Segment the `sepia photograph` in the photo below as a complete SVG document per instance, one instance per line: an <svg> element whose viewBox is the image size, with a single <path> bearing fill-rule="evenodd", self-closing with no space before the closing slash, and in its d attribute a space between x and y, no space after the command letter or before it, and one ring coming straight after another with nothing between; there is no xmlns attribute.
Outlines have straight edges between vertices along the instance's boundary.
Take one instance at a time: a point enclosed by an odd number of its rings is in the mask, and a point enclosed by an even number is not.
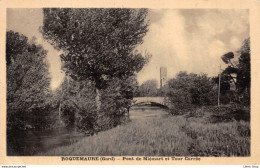
<svg viewBox="0 0 260 168"><path fill-rule="evenodd" d="M191 9L163 8L159 9L149 8L6 8L6 39L5 43L6 85L6 156L159 156L188 157L251 157L251 73L250 24L249 9Z"/></svg>

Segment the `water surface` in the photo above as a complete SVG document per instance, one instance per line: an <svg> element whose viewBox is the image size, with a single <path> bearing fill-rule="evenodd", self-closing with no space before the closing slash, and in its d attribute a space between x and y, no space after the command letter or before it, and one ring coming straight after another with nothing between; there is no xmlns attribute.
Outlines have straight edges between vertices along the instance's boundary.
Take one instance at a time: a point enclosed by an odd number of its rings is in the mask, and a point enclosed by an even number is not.
<svg viewBox="0 0 260 168"><path fill-rule="evenodd" d="M148 105L137 105L130 108L130 119L147 119L155 117L168 117L169 115L168 110L160 107Z"/></svg>
<svg viewBox="0 0 260 168"><path fill-rule="evenodd" d="M40 152L46 152L46 151L56 147L69 145L79 140L85 136L84 134L77 132L73 129L69 128L58 128L60 129L46 130L21 130L14 132L8 136L7 145L7 155L12 156L27 156L34 155Z"/></svg>
<svg viewBox="0 0 260 168"><path fill-rule="evenodd" d="M30 130L18 131L14 132L8 136L7 147L7 156L29 156L34 155L38 153L43 153L53 148L69 145L76 142L86 136L83 134L78 132L71 128L59 128L61 129L47 130ZM130 119L134 121L135 120L139 120L148 119L156 117L168 117L169 115L166 109L160 107L149 105L137 105L130 108Z"/></svg>

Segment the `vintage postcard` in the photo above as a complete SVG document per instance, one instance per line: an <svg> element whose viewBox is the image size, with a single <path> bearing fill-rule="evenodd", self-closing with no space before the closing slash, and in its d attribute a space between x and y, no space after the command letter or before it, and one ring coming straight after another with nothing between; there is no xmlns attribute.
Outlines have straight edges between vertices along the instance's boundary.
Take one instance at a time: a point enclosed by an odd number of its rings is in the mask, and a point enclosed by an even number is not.
<svg viewBox="0 0 260 168"><path fill-rule="evenodd" d="M1 78L0 82L1 92L1 133L0 165L105 165L186 165L219 164L260 165L260 116L259 112L260 92L260 55L260 1L255 0L223 1L212 0L174 1L167 0L159 1L121 1L117 0L89 1L37 1L1 0L0 20L1 24L0 46Z"/></svg>

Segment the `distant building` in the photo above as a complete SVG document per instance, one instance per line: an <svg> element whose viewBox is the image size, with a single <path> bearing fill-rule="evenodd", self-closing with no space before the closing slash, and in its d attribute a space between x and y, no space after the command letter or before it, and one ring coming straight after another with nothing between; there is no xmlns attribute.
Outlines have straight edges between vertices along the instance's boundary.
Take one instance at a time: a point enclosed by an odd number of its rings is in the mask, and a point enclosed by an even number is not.
<svg viewBox="0 0 260 168"><path fill-rule="evenodd" d="M163 67L160 67L160 88L161 88L166 84L167 80L167 68Z"/></svg>

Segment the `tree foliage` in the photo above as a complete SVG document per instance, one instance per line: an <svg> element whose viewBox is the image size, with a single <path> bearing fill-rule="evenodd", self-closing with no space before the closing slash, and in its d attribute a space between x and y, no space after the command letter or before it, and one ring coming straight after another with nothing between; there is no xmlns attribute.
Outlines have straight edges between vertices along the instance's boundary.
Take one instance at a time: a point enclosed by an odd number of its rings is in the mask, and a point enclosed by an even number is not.
<svg viewBox="0 0 260 168"><path fill-rule="evenodd" d="M127 116L126 115L130 106L132 102L131 100L133 97L133 91L135 88L135 84L136 78L133 76L124 80L116 78L110 80L106 89L101 89L101 99L102 103L101 110L98 114L96 111L95 104L95 86L93 82L89 80L79 81L74 80L70 78L66 78L60 87L56 91L55 95L59 98L60 102L61 112L61 119L65 126L73 127L74 126L80 131L90 134L101 131L109 129L117 125L122 123Z"/></svg>
<svg viewBox="0 0 260 168"><path fill-rule="evenodd" d="M214 83L211 78L207 77L206 73L201 75L193 74L194 73L189 74L186 72L179 72L176 77L177 78L170 79L168 82L168 88L167 86L168 91L166 95L170 103L170 108L176 112L183 110L192 106L212 105L216 104L217 100L217 90Z"/></svg>
<svg viewBox="0 0 260 168"><path fill-rule="evenodd" d="M93 81L96 89L96 103L97 111L100 112L101 108L101 94L100 90L108 87L109 81L115 79L113 78L125 79L140 71L148 60L149 56L143 57L142 54L137 52L136 47L143 42L143 38L148 30L148 24L146 20L147 13L147 9L120 9L110 8L108 9L44 9L44 20L42 29L42 33L45 39L47 40L58 49L63 51L61 58L63 62L63 69L67 75L76 80L89 80Z"/></svg>
<svg viewBox="0 0 260 168"><path fill-rule="evenodd" d="M233 58L234 60L234 56L233 52L228 52L230 53L225 54L220 58L229 66L222 72L221 76L223 76L221 79L221 85L222 91L223 90L229 90L230 86L229 88L225 87L222 86L223 84L230 85L231 83L235 84L236 88L236 101L240 102L241 103L249 104L250 100L250 79L251 81L250 74L250 38L246 39L241 47L237 52L239 56L238 61L238 63L232 63ZM218 79L216 79L216 82L218 82Z"/></svg>
<svg viewBox="0 0 260 168"><path fill-rule="evenodd" d="M138 89L136 93L136 96L145 97L149 97L158 96L158 90L157 88L158 84L156 80L148 80L146 81L138 87Z"/></svg>
<svg viewBox="0 0 260 168"><path fill-rule="evenodd" d="M138 10L132 9L44 9L44 23L42 30L43 36L57 48L65 52L60 56L64 62L64 70L74 79L89 79L95 82L96 87L99 89L104 88L108 79L112 79L114 77L122 78L124 76L131 76L136 72L140 71L146 62L146 59L139 53L134 51L138 44L142 43L143 38L148 30L148 25L146 21L147 10L143 9Z"/></svg>
<svg viewBox="0 0 260 168"><path fill-rule="evenodd" d="M234 53L233 52L229 52L225 54L221 57L224 63L225 62L227 64L232 63L231 60L232 59L234 58Z"/></svg>
<svg viewBox="0 0 260 168"><path fill-rule="evenodd" d="M246 92L250 93L250 84L251 78L250 73L251 75L250 66L250 40L249 38L245 40L240 50L239 51L240 56L239 59L238 69L237 76L237 80L239 88L238 88L240 92L247 90Z"/></svg>
<svg viewBox="0 0 260 168"><path fill-rule="evenodd" d="M21 54L27 50L28 46L28 38L24 36L19 34L18 32L8 31L6 35L6 57L7 65L8 65L13 62L14 62L18 55Z"/></svg>
<svg viewBox="0 0 260 168"><path fill-rule="evenodd" d="M106 89L102 89L101 92L102 94L101 99L103 103L102 104L101 109L102 107L102 112L98 114L101 116L97 119L97 126L99 130L106 130L120 124L125 122L128 119L129 115L129 110L133 100L133 93L136 88L136 76L132 76L125 79L113 78L113 79L109 81L108 86Z"/></svg>
<svg viewBox="0 0 260 168"><path fill-rule="evenodd" d="M61 85L55 92L56 102L57 106L59 106L60 118L64 126L69 127L74 127L81 131L88 132L93 132L96 117L95 100L94 102L95 93L94 89L93 82L87 80L83 81L76 81L68 77L66 77Z"/></svg>
<svg viewBox="0 0 260 168"><path fill-rule="evenodd" d="M18 33L12 31L8 31L7 34L6 52L7 70L7 124L8 128L18 128L22 129L29 125L32 127L41 127L45 125L44 120L47 117L45 113L49 107L46 103L46 98L50 96L49 88L50 82L48 71L48 64L46 58L47 51L42 48L42 46L38 45L28 42L27 37Z"/></svg>
<svg viewBox="0 0 260 168"><path fill-rule="evenodd" d="M117 9L113 8L105 9L43 9L44 21L41 31L45 39L49 41L55 48L62 51L61 59L63 63L63 69L68 77L72 79L76 85L81 85L85 82L89 81L96 90L96 114L86 115L92 108L79 100L94 102L88 98L86 100L83 95L89 95L81 93L84 89L76 87L77 92L76 97L69 98L77 100L73 105L69 105L73 101L64 99L60 101L72 107L82 106L75 110L79 116L88 119L92 117L93 125L95 131L103 130L118 124L116 117L122 117L125 113L133 96L131 82L132 77L143 68L149 57L148 54L144 56L136 50L136 47L143 42L143 38L148 30L148 23L146 19L147 13L147 9ZM82 123L81 128L87 127L82 121L76 124ZM66 91L70 93L72 89Z"/></svg>

